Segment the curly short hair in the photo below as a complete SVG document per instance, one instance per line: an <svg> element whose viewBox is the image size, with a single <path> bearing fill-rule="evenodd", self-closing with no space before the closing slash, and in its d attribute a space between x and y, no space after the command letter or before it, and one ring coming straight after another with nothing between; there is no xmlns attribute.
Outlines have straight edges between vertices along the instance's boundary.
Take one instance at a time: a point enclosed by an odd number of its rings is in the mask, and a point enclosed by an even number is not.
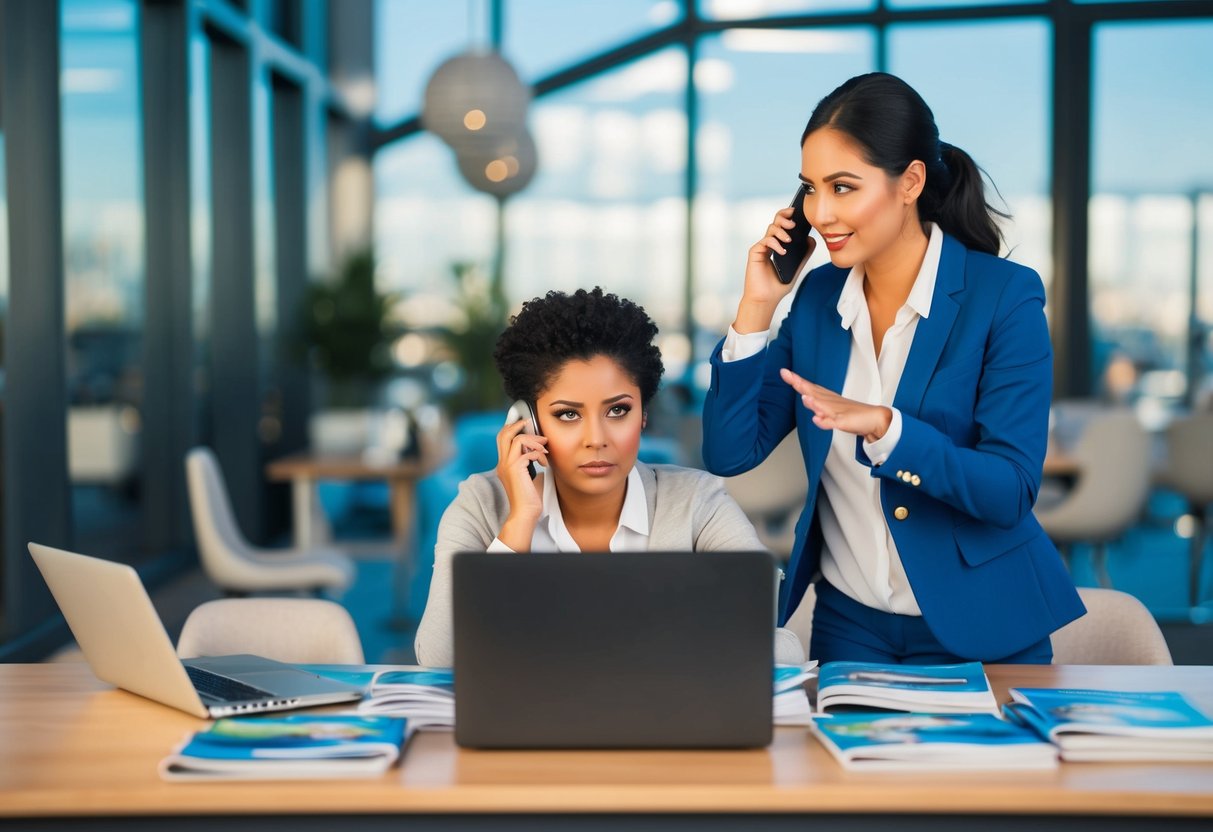
<svg viewBox="0 0 1213 832"><path fill-rule="evenodd" d="M664 369L659 348L652 341L659 330L641 306L596 287L590 291L580 289L570 294L555 290L526 302L497 341L493 356L508 397L534 402L569 360L587 360L600 355L614 359L639 389L643 406L647 406L657 391Z"/></svg>

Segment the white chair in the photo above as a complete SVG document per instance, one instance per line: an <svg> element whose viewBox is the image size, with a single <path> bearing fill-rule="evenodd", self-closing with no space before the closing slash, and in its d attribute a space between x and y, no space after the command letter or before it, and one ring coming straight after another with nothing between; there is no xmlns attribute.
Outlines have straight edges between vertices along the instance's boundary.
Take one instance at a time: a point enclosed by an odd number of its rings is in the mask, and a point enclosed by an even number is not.
<svg viewBox="0 0 1213 832"><path fill-rule="evenodd" d="M786 559L790 554L794 544L796 521L805 504L808 486L804 461L796 433L792 432L771 451L770 455L759 465L750 471L725 479L725 487L754 526L763 545L772 552Z"/></svg>
<svg viewBox="0 0 1213 832"><path fill-rule="evenodd" d="M245 540L236 522L217 460L209 448L199 447L191 450L186 457L187 480L192 519L201 562L209 578L224 591L231 593L283 591L342 591L353 581L354 565L347 556L333 549L321 548L302 550L266 550L253 547Z"/></svg>
<svg viewBox="0 0 1213 832"><path fill-rule="evenodd" d="M1140 517L1150 489L1149 439L1132 411L1117 409L1093 417L1083 432L1073 452L1080 465L1080 474L1072 490L1056 506L1035 508L1036 518L1065 556L1073 543L1091 543L1094 547L1093 564L1100 583L1107 588L1111 584L1106 567L1106 544L1120 538Z"/></svg>
<svg viewBox="0 0 1213 832"><path fill-rule="evenodd" d="M207 602L194 609L185 622L177 646L177 654L182 658L237 654L252 654L287 663L328 664L363 664L364 660L362 645L354 623L347 609L326 599L276 598L225 599Z"/></svg>
<svg viewBox="0 0 1213 832"><path fill-rule="evenodd" d="M1053 633L1051 637L1054 664L1124 665L1172 665L1173 661L1163 634L1149 610L1135 597L1121 591L1083 587L1077 590L1087 609L1086 614Z"/></svg>
<svg viewBox="0 0 1213 832"><path fill-rule="evenodd" d="M1208 512L1213 500L1213 413L1200 413L1173 421L1168 428L1166 436L1167 461L1157 478L1158 484L1175 491L1185 498L1196 524L1190 543L1189 570L1189 604L1195 608L1202 600L1200 581L1203 562L1203 552L1208 540Z"/></svg>

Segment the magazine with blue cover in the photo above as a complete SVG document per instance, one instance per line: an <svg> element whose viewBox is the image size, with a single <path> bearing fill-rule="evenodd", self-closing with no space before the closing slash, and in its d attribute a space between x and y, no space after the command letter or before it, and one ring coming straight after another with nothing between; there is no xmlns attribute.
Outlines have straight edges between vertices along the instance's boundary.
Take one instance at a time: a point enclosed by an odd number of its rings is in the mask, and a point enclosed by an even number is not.
<svg viewBox="0 0 1213 832"><path fill-rule="evenodd" d="M1213 760L1213 721L1178 692L1140 692L1073 689L1012 688L1012 703L1006 706L1007 717L1018 720L1058 746L1065 760Z"/></svg>
<svg viewBox="0 0 1213 832"><path fill-rule="evenodd" d="M217 720L209 729L192 734L178 750L160 762L160 775L167 780L276 779L354 777L377 775L385 771L398 759L406 728L406 720L388 717L366 717L347 715L291 715L284 716L231 717Z"/></svg>
<svg viewBox="0 0 1213 832"><path fill-rule="evenodd" d="M816 676L817 661L812 660L800 665L789 665L775 664L774 671L773 725L807 726L811 725L813 712L803 683Z"/></svg>
<svg viewBox="0 0 1213 832"><path fill-rule="evenodd" d="M846 706L935 713L979 713L998 714L998 707L981 662L941 665L909 665L866 662L836 661L821 665L818 686L817 711L822 713L831 708Z"/></svg>
<svg viewBox="0 0 1213 832"><path fill-rule="evenodd" d="M814 719L812 731L832 755L846 768L859 770L990 769L1042 769L1056 766L1057 750L1029 729L988 714L869 713L838 714Z"/></svg>

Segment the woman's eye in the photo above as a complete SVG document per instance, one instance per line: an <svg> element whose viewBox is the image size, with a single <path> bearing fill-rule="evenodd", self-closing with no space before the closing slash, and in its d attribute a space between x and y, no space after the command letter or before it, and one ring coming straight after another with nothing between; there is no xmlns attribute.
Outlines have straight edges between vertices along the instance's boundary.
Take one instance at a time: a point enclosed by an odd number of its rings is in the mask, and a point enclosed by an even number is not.
<svg viewBox="0 0 1213 832"><path fill-rule="evenodd" d="M805 195L811 195L815 193L815 189L810 185L804 185L803 187Z"/></svg>
<svg viewBox="0 0 1213 832"><path fill-rule="evenodd" d="M834 187L835 194L842 194L847 193L854 190L853 186L845 183L836 183Z"/></svg>
<svg viewBox="0 0 1213 832"><path fill-rule="evenodd" d="M579 416L578 412L574 410L564 410L556 413L556 418L561 421L572 421L578 418Z"/></svg>
<svg viewBox="0 0 1213 832"><path fill-rule="evenodd" d="M608 416L619 417L625 416L631 409L631 405L625 405L619 404L611 407L608 411Z"/></svg>

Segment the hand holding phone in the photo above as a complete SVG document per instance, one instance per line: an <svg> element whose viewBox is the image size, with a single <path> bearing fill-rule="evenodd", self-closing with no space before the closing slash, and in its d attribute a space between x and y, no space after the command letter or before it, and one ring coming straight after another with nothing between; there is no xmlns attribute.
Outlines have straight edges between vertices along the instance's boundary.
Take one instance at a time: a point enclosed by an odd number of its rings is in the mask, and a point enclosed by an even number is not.
<svg viewBox="0 0 1213 832"><path fill-rule="evenodd" d="M533 410L529 402L520 399L514 402L507 413L505 424L510 425L520 420L526 420L521 434L528 435L541 435L538 427L538 423ZM532 480L537 477L537 468L533 461L528 463L528 471Z"/></svg>
<svg viewBox="0 0 1213 832"><path fill-rule="evenodd" d="M791 217L795 227L786 230L791 240L783 245L786 253L782 254L772 250L771 257L777 277L782 284L791 284L813 250L814 244L809 236L812 228L804 212L804 201L805 193L803 183L797 190L789 206L794 210Z"/></svg>

